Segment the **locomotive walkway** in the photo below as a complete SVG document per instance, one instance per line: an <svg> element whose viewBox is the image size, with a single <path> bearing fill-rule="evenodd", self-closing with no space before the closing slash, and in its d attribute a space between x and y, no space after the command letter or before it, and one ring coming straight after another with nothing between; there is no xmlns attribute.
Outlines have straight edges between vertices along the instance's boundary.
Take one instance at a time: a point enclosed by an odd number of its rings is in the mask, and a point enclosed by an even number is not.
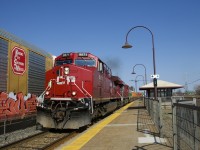
<svg viewBox="0 0 200 150"><path fill-rule="evenodd" d="M110 116L101 121L90 128L82 134L74 139L70 141L65 143L56 149L70 150L74 150L78 149L83 150L122 150L171 150L172 148L166 139L159 137L158 131L143 105L142 100L135 100L114 113Z"/></svg>

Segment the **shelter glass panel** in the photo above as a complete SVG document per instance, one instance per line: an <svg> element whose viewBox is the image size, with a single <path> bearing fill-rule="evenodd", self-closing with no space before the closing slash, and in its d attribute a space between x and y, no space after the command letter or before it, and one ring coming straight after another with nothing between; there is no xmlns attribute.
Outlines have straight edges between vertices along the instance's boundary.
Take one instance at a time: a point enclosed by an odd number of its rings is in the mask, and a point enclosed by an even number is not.
<svg viewBox="0 0 200 150"><path fill-rule="evenodd" d="M149 95L150 93L149 97L154 97L154 89L150 89L150 92Z"/></svg>

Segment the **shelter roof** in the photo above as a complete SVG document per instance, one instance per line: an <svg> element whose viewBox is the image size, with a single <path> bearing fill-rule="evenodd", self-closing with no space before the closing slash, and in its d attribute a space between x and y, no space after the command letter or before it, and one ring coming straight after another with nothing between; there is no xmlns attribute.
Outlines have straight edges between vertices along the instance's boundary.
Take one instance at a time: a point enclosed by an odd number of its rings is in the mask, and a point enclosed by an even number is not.
<svg viewBox="0 0 200 150"><path fill-rule="evenodd" d="M157 80L157 88L160 89L164 88L164 89L168 88L169 89L173 89L182 88L185 86L177 84L165 81L161 80ZM139 90L143 90L152 89L154 88L153 83L153 82L150 83L140 87Z"/></svg>

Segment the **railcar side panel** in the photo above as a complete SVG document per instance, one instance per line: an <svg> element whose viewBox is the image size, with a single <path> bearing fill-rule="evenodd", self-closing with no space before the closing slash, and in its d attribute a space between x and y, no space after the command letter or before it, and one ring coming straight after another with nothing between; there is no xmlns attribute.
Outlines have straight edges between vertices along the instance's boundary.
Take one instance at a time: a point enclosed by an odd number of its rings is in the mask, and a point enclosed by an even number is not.
<svg viewBox="0 0 200 150"><path fill-rule="evenodd" d="M0 38L0 65L1 63L0 68L0 91L7 91L7 85L8 79L7 75L8 61L8 41L2 38Z"/></svg>
<svg viewBox="0 0 200 150"><path fill-rule="evenodd" d="M8 60L9 67L8 68L9 75L8 78L8 91L13 91L15 93L22 92L23 94L27 94L28 92L28 87L27 89L28 81L28 70L27 72L28 64L28 58L27 53L28 55L28 49L25 47L17 43L10 41L9 43ZM11 56L15 54L12 54L12 53L15 47L19 48L25 52L22 55L18 56L16 51L15 56ZM18 66L20 71L20 68L22 68L23 71L24 69L24 73L18 74L18 72L14 72L15 64L17 69ZM25 58L25 61L20 61L20 58L23 57ZM18 63L23 63L20 65L18 65ZM17 59L13 61L12 60L12 59ZM22 66L24 65L25 65L23 69ZM16 62L16 64L14 63L13 65L13 62Z"/></svg>
<svg viewBox="0 0 200 150"><path fill-rule="evenodd" d="M7 32L1 29L0 30L0 51L1 49L0 56L1 54L0 59L1 64L0 71L0 77L2 81L0 84L0 90L8 93L12 92L16 93L21 92L25 95L29 93L39 95L44 89L44 85L40 85L42 86L41 88L39 83L37 88L36 84L35 86L31 85L31 84L35 84L39 82L44 83L45 78L44 80L45 72L53 67L53 56L48 53L38 48L19 38L14 35ZM37 66L35 69L34 65L33 66L34 61L37 61L38 57L43 57L43 66ZM35 75L35 77L37 76L36 82L29 82ZM31 62L30 59L30 53L34 53L35 55L31 58ZM38 88L39 86L40 90L38 92ZM30 73L29 70L33 70ZM40 70L40 72L37 71Z"/></svg>

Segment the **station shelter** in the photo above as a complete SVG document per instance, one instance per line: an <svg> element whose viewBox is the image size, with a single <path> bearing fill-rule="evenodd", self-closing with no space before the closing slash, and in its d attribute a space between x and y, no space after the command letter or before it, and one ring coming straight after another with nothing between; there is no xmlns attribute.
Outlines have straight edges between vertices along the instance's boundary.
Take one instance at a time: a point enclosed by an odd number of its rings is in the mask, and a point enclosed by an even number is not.
<svg viewBox="0 0 200 150"><path fill-rule="evenodd" d="M157 80L157 96L160 97L171 97L173 93L173 91L174 89L183 88L183 86L178 84L173 83L161 80ZM154 87L153 82L150 83L143 86L139 87L139 90L145 90L147 95L145 96L150 97L154 97Z"/></svg>

